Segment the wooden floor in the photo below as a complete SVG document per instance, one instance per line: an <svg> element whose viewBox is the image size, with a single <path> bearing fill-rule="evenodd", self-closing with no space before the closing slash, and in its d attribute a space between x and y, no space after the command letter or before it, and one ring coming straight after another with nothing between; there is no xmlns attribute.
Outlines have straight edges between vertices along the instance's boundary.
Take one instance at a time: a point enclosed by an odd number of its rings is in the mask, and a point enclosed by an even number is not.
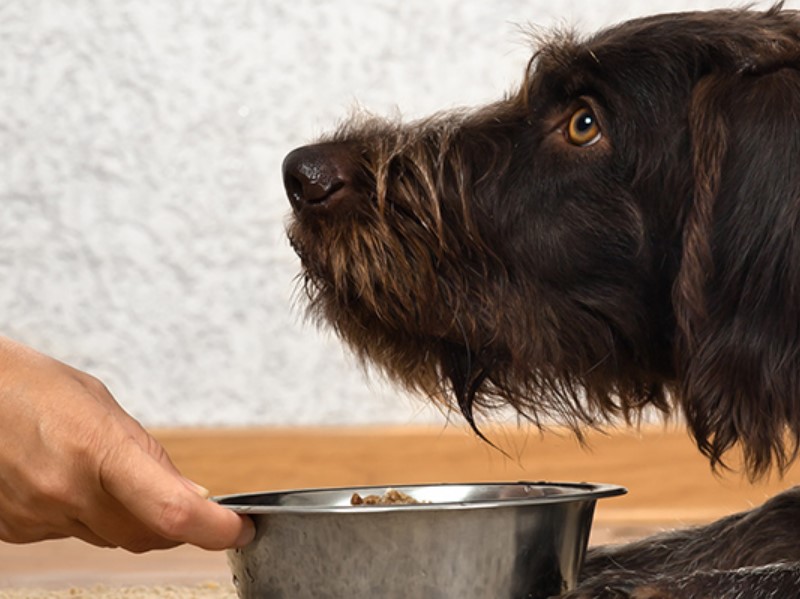
<svg viewBox="0 0 800 599"><path fill-rule="evenodd" d="M627 486L629 495L599 501L592 542L601 543L632 539L660 529L703 522L750 507L800 480L800 468L795 468L782 480L772 480L753 485L735 474L714 475L682 430L648 428L639 433L619 431L609 435L590 434L585 449L567 432L541 436L536 431L507 428L487 431L499 450L488 445L460 428L366 428L161 430L154 432L184 474L210 489L213 495L292 488L359 485L396 485L417 483L533 480L609 482ZM21 546L0 543L0 599L4 588L43 587L52 589L100 584L123 585L195 584L212 580L227 585L228 575L224 553L211 553L188 547L136 556L118 550L98 549L68 540Z"/></svg>

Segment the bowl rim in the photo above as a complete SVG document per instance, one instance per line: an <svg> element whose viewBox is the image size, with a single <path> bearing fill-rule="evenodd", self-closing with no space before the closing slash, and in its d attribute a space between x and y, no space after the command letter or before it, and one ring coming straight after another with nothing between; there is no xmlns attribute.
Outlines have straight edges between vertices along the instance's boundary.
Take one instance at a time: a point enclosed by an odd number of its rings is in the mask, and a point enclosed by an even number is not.
<svg viewBox="0 0 800 599"><path fill-rule="evenodd" d="M518 507L560 503L592 501L602 498L624 495L628 489L618 485L603 483L579 482L527 481L501 482L460 482L411 484L352 486L306 488L275 491L232 494L212 497L211 500L236 513L253 515L264 514L298 514L343 513L352 514L418 511L469 510L508 507ZM502 486L526 486L559 487L573 490L562 494L516 498L407 504L379 505L336 505L332 504L312 505L257 505L235 502L241 500L262 497L278 498L283 495L308 494L323 492L368 494L373 491L384 492L390 489L413 493L417 490L446 487L497 487Z"/></svg>

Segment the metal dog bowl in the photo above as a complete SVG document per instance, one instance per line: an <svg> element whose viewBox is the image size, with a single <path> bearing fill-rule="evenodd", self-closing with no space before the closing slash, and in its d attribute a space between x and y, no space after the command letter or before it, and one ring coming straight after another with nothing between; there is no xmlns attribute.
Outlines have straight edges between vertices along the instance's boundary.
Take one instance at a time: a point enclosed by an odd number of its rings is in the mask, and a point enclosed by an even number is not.
<svg viewBox="0 0 800 599"><path fill-rule="evenodd" d="M623 487L600 484L524 482L516 483L423 485L392 487L424 504L351 506L351 495L383 494L389 487L322 489L226 496L216 499L222 505L253 518L257 531L255 540L245 548L228 551L228 558L239 597L249 599L543 599L574 588L586 549L596 500L626 493Z"/></svg>

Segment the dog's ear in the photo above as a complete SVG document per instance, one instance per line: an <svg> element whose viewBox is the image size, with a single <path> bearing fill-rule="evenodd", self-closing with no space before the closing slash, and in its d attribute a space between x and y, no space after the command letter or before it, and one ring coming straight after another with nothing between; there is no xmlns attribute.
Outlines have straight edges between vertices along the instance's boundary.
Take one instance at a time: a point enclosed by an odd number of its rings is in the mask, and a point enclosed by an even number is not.
<svg viewBox="0 0 800 599"><path fill-rule="evenodd" d="M776 465L782 472L797 455L800 436L800 71L798 61L729 74L709 74L694 89L690 110L694 176L694 197L684 218L682 262L673 292L677 328L676 361L680 378L679 399L695 440L714 466L723 465L722 455L738 444L742 449L746 471L755 479Z"/></svg>

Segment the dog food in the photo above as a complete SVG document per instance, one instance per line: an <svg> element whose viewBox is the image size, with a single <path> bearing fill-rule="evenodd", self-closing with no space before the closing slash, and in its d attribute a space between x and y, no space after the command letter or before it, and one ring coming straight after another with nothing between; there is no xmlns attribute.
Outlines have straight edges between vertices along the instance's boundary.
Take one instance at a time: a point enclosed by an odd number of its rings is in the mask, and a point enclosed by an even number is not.
<svg viewBox="0 0 800 599"><path fill-rule="evenodd" d="M381 495L368 495L363 497L358 493L354 493L351 498L351 505L355 506L366 505L408 505L412 504L425 503L417 500L407 494L397 490L389 488Z"/></svg>

